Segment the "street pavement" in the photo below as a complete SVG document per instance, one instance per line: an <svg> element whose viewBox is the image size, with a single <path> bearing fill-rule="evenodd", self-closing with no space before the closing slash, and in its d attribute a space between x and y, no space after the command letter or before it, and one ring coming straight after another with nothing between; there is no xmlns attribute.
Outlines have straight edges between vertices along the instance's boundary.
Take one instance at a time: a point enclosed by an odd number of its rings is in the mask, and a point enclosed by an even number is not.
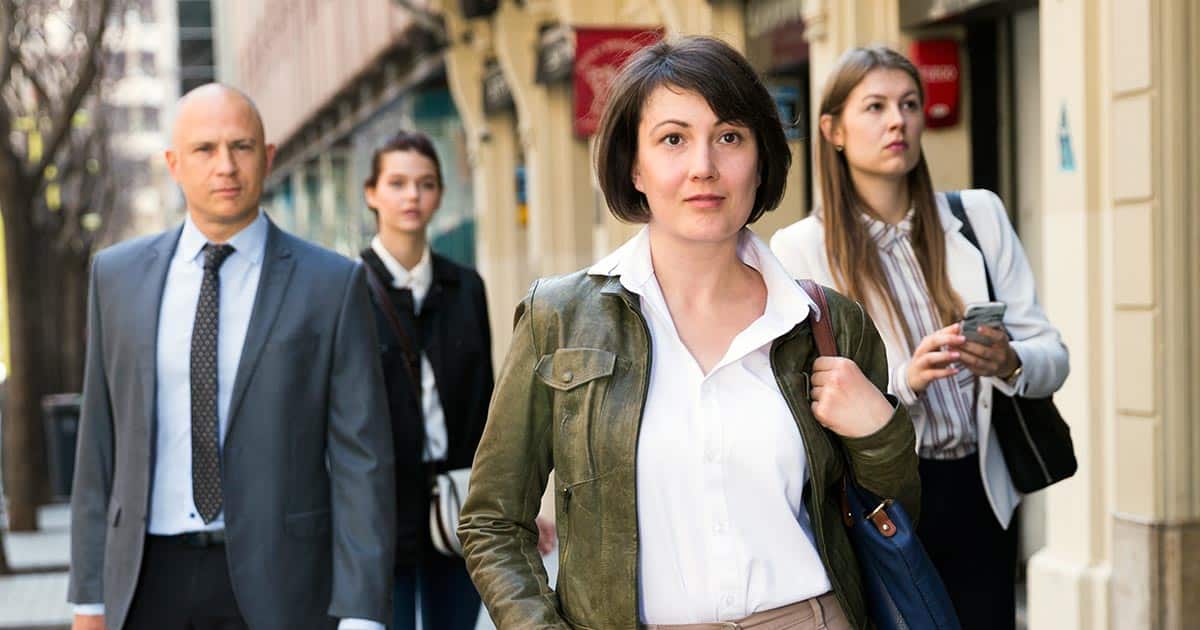
<svg viewBox="0 0 1200 630"><path fill-rule="evenodd" d="M69 510L67 504L56 504L41 508L39 515L40 531L24 533L4 532L4 543L8 561L15 574L0 577L0 630L55 630L68 628L71 617L71 607L66 601L69 555Z"/></svg>

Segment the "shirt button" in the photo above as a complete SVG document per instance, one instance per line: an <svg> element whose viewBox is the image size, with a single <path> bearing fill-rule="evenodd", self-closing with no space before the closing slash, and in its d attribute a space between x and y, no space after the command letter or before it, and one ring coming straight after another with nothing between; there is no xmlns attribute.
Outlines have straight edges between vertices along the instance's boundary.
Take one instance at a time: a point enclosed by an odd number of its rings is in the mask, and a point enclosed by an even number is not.
<svg viewBox="0 0 1200 630"><path fill-rule="evenodd" d="M714 523L713 528L714 533L721 534L724 530L724 526L722 522L718 521L719 522Z"/></svg>
<svg viewBox="0 0 1200 630"><path fill-rule="evenodd" d="M563 383L570 383L573 379L573 372L568 370L562 374L560 378Z"/></svg>
<svg viewBox="0 0 1200 630"><path fill-rule="evenodd" d="M726 606L733 606L734 602L734 597L731 595L727 595L725 598L724 602Z"/></svg>
<svg viewBox="0 0 1200 630"><path fill-rule="evenodd" d="M718 457L718 453L714 450L708 450L705 454L706 460L711 463L717 461Z"/></svg>

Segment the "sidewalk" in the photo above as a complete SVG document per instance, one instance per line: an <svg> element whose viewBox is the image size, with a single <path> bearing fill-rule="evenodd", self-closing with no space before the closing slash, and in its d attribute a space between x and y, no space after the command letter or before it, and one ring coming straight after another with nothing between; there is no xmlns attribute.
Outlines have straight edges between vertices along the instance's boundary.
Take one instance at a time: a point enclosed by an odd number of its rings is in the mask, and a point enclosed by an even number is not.
<svg viewBox="0 0 1200 630"><path fill-rule="evenodd" d="M69 556L69 508L67 504L44 506L39 513L41 529L36 532L23 533L4 532L4 544L9 564L16 574L0 577L0 630L56 630L69 628L72 610L66 600Z"/></svg>

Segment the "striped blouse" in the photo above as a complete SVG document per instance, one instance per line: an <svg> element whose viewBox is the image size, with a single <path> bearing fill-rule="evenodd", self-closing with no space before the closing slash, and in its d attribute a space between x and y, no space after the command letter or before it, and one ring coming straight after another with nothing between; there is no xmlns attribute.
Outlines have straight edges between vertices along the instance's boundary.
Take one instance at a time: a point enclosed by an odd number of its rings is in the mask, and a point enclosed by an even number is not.
<svg viewBox="0 0 1200 630"><path fill-rule="evenodd" d="M909 387L906 375L908 360L897 368L893 380L893 389L898 397L907 407L914 421L925 420L927 428L922 434L918 452L921 458L946 460L964 458L977 450L977 431L974 416L977 377L965 367L956 375L931 381L925 391L918 395ZM911 241L912 222L915 210L911 209L902 221L894 225L863 215L869 233L876 243L882 267L891 291L915 339L909 339L903 327L898 327L895 336L903 345L909 357L920 340L947 325L940 322L936 307L930 295ZM885 317L875 317L883 325L897 326Z"/></svg>

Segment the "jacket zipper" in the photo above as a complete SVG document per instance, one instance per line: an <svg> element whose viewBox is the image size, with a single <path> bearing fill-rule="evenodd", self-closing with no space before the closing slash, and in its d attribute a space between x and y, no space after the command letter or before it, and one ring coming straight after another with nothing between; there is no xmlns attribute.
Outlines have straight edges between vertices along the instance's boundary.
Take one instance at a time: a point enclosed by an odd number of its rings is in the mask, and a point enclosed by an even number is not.
<svg viewBox="0 0 1200 630"><path fill-rule="evenodd" d="M1047 483L1053 483L1052 477L1029 431L1021 409L1015 397L1013 397L1012 403L1017 415L1018 423L1029 446L1044 476Z"/></svg>

